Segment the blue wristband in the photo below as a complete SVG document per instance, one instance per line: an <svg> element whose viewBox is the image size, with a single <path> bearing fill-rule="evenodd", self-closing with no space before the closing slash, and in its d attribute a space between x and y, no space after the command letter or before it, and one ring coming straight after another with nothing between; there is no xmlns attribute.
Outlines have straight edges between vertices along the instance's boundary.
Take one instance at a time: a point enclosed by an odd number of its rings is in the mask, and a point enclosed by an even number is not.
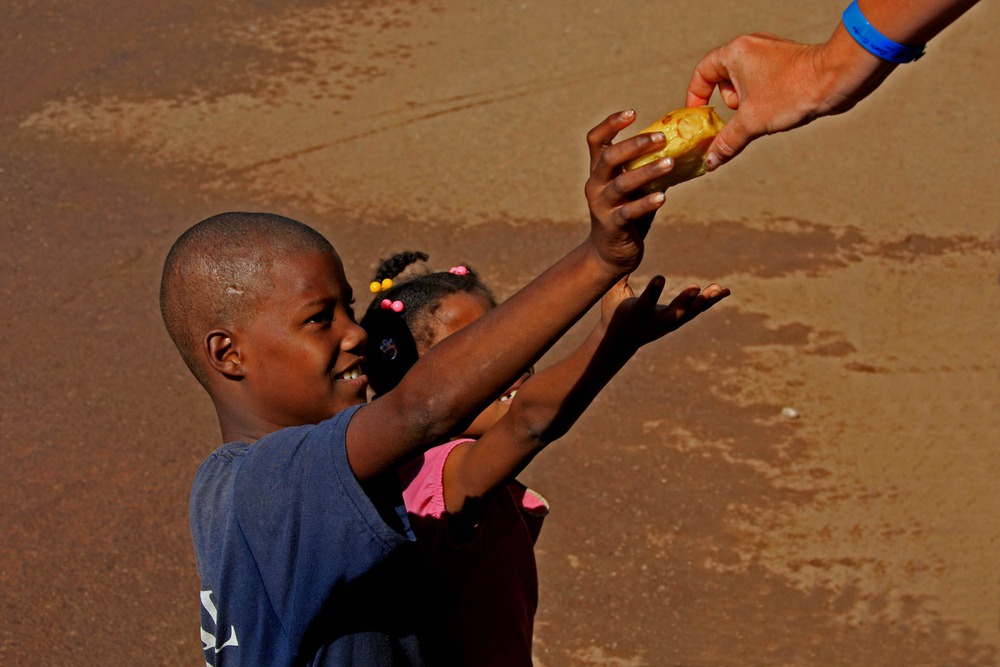
<svg viewBox="0 0 1000 667"><path fill-rule="evenodd" d="M919 59L924 53L924 45L911 45L901 44L887 38L869 23L859 8L857 0L853 0L843 13L842 21L849 34L864 48L871 53L882 59L896 63L907 63Z"/></svg>

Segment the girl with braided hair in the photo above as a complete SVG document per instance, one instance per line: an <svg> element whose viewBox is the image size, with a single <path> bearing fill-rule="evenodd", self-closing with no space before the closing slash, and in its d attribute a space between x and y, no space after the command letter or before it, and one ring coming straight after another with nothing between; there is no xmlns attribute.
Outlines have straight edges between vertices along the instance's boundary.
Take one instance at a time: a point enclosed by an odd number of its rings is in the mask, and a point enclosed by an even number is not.
<svg viewBox="0 0 1000 667"><path fill-rule="evenodd" d="M404 503L414 530L423 567L437 593L427 616L433 628L426 633L439 664L516 667L532 665L531 646L538 587L533 547L549 504L514 478L544 446L565 434L600 391L640 347L684 325L728 295L729 290L713 284L703 290L692 284L665 306L657 305L665 280L656 275L639 297L635 297L625 277L603 297L599 322L577 350L535 375L527 367L520 379L501 396L482 406L482 412L451 440L431 449L399 469ZM448 344L447 337L483 316L498 305L494 294L471 267L461 264L436 273L426 269L427 253L407 251L381 261L369 288L376 294L360 323L368 335L365 368L375 398L391 390L430 347Z"/></svg>

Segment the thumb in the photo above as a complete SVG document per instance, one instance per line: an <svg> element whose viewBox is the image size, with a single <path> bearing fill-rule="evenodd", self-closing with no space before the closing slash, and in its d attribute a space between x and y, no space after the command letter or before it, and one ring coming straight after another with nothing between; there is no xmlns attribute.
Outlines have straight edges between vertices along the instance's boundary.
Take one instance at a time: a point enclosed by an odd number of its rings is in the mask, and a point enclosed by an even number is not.
<svg viewBox="0 0 1000 667"><path fill-rule="evenodd" d="M744 126L738 110L736 115L727 123L715 138L707 152L705 160L706 171L712 171L724 164L739 154L755 137Z"/></svg>
<svg viewBox="0 0 1000 667"><path fill-rule="evenodd" d="M665 286L665 278L661 275L655 275L649 281L638 298L638 305L641 310L651 311L655 308Z"/></svg>
<svg viewBox="0 0 1000 667"><path fill-rule="evenodd" d="M634 296L634 292L629 283L630 274L626 274L619 282L618 287L620 288L624 298L630 298Z"/></svg>

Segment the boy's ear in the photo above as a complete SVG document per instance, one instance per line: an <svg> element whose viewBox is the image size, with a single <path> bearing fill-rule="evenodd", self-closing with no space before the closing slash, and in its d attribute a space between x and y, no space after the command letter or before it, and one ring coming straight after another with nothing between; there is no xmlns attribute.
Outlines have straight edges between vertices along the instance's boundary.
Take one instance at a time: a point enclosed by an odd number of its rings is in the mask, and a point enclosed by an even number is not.
<svg viewBox="0 0 1000 667"><path fill-rule="evenodd" d="M206 336L205 341L210 366L215 370L230 378L241 378L245 375L235 336L231 332L220 329L210 331Z"/></svg>

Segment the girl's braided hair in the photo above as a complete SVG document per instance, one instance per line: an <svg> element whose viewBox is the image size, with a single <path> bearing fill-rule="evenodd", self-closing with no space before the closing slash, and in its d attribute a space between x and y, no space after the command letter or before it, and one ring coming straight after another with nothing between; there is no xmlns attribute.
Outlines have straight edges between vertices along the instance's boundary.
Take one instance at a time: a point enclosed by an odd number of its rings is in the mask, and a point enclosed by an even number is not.
<svg viewBox="0 0 1000 667"><path fill-rule="evenodd" d="M465 264L448 271L426 272L399 278L407 268L419 262L426 262L429 256L420 251L405 251L381 260L374 274L372 285L381 284L387 279L394 281L391 287L376 292L360 323L368 334L365 369L371 387L377 396L394 388L422 354L435 343L434 315L444 298L453 294L466 293L484 297L492 308L497 304L495 296L471 267ZM402 311L397 311L381 306L384 300L402 303Z"/></svg>

